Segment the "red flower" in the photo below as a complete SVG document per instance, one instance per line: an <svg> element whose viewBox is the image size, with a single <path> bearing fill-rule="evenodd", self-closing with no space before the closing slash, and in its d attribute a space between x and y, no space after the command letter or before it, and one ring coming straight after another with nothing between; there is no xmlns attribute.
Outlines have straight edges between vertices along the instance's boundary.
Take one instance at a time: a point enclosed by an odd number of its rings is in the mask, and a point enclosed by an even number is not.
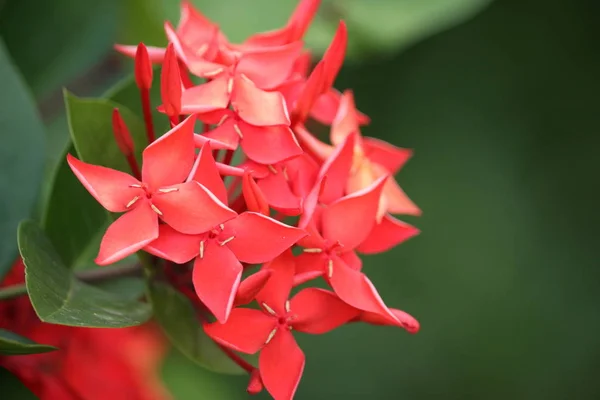
<svg viewBox="0 0 600 400"><path fill-rule="evenodd" d="M355 143L351 170L346 183L346 193L353 193L367 187L384 176L389 176L384 189L378 212L378 220L380 220L386 212L397 214L420 215L421 211L408 197L393 178L393 174L397 173L412 156L412 150L399 148L378 139L360 136L357 113L351 91L345 91L338 112L331 128L331 141L334 146L340 146L349 135L354 133L358 135ZM296 132L304 145L309 147L312 153L324 160L334 152L334 148L319 141L302 127L296 127Z"/></svg>
<svg viewBox="0 0 600 400"><path fill-rule="evenodd" d="M170 396L160 381L158 367L167 350L163 339L153 325L119 329L91 329L70 327L43 323L39 321L27 297L21 297L0 303L0 328L6 328L34 341L59 347L56 351L41 354L10 356L0 356L0 365L13 373L37 396L42 400L101 400L109 398L116 400L167 400ZM24 282L24 268L21 258L15 262L10 274L5 278L2 286Z"/></svg>
<svg viewBox="0 0 600 400"><path fill-rule="evenodd" d="M322 289L310 288L302 290L289 301L288 298L292 285L294 273L294 259L291 252L286 252L265 267L273 271L268 283L257 296L257 300L261 307L260 310L241 308L234 308L226 324L216 323L204 325L206 333L220 344L244 353L253 354L260 351L259 362L260 376L265 387L276 400L291 399L294 395L305 365L305 356L292 335L291 330L313 334L322 334L332 330L357 317L358 311L341 301L334 293Z"/></svg>
<svg viewBox="0 0 600 400"><path fill-rule="evenodd" d="M109 212L126 212L109 226L102 240L96 262L101 265L113 263L139 250L158 237L159 218L179 231L193 234L203 232L236 215L218 201L208 190L194 182L181 183L187 178L194 161L193 126L195 119L193 115L146 148L143 153L142 177L141 181L123 172L82 162L70 155L67 157L69 165L77 177L90 193Z"/></svg>
<svg viewBox="0 0 600 400"><path fill-rule="evenodd" d="M160 225L158 238L144 248L150 253L180 264L194 259L193 281L196 292L200 299L219 321L224 322L228 319L238 288L243 268L241 262L255 264L269 262L306 235L303 230L285 225L259 213L247 212L238 215L228 208L229 213L228 218L193 235L181 233L167 225ZM191 178L209 189L219 198L226 201L226 191L208 147L201 150Z"/></svg>

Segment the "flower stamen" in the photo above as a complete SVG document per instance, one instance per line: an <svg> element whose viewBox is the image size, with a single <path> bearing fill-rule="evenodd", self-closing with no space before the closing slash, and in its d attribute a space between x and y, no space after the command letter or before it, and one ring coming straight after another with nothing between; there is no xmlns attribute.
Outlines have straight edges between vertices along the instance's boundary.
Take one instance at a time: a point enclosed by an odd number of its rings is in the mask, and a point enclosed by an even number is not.
<svg viewBox="0 0 600 400"><path fill-rule="evenodd" d="M328 260L327 270L327 274L328 278L331 278L333 274L333 260L329 259L331 260Z"/></svg>
<svg viewBox="0 0 600 400"><path fill-rule="evenodd" d="M202 259L204 258L205 248L205 242L204 240L200 242L199 255L200 259Z"/></svg>
<svg viewBox="0 0 600 400"><path fill-rule="evenodd" d="M156 212L156 213L161 216L164 214L153 204L151 204L151 206L152 210Z"/></svg>
<svg viewBox="0 0 600 400"><path fill-rule="evenodd" d="M234 239L235 239L235 236L232 236L219 243L221 247L222 246L223 246L230 242Z"/></svg>
<svg viewBox="0 0 600 400"><path fill-rule="evenodd" d="M321 253L323 250L320 248L305 248L304 247L303 252L310 253Z"/></svg>
<svg viewBox="0 0 600 400"><path fill-rule="evenodd" d="M140 197L141 196L135 196L132 200L127 203L126 208L130 208Z"/></svg>
<svg viewBox="0 0 600 400"><path fill-rule="evenodd" d="M161 193L167 193L179 191L179 188L161 188L157 190Z"/></svg>
<svg viewBox="0 0 600 400"><path fill-rule="evenodd" d="M233 127L236 133L239 137L241 139L245 138L244 137L242 132L238 125L239 124L234 124Z"/></svg>
<svg viewBox="0 0 600 400"><path fill-rule="evenodd" d="M265 303L263 301L262 305L265 309L268 312L272 315L275 316L277 315L275 311L269 306Z"/></svg>
<svg viewBox="0 0 600 400"><path fill-rule="evenodd" d="M277 328L274 328L270 333L265 342L265 345L269 343L273 338L275 335L277 331Z"/></svg>

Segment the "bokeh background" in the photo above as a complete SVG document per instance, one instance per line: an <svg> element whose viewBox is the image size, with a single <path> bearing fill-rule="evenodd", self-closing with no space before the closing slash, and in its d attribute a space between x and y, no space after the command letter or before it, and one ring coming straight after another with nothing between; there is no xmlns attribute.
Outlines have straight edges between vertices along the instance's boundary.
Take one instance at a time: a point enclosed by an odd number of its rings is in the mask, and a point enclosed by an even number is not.
<svg viewBox="0 0 600 400"><path fill-rule="evenodd" d="M354 89L359 108L374 120L362 133L415 149L415 156L396 178L424 212L422 217L407 220L422 229L422 234L388 253L365 258L365 269L389 305L409 311L422 322L422 331L413 337L398 329L353 325L320 337L297 336L308 360L297 399L600 399L600 272L598 192L600 180L600 2L591 0L329 0L307 38L318 54L326 45L340 16L349 20L351 48L349 58L335 86ZM10 57L29 86L45 123L47 138L45 158L49 170L68 137L60 92L62 85L79 95L99 95L130 70L131 65L111 50L113 42L163 44L162 20L177 21L177 0L0 0L0 34ZM242 39L247 33L283 26L295 0L195 0L200 9L219 22L233 39ZM177 399L244 400L246 377L223 376L204 371L173 351L164 364L164 377ZM9 105L13 96L0 87L0 101ZM12 128L4 123L0 136L10 141Z"/></svg>

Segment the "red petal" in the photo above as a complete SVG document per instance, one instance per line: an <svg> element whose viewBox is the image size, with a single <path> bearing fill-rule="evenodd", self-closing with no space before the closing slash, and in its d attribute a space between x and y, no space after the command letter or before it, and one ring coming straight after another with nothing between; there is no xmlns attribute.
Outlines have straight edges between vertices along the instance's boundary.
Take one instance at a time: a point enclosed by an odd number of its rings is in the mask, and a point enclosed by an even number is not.
<svg viewBox="0 0 600 400"><path fill-rule="evenodd" d="M261 291L256 295L256 300L266 311L270 312L269 308L279 315L284 315L287 313L285 304L288 299L292 287L295 270L295 258L290 249L271 262L263 266L263 269L268 269L272 271L271 276Z"/></svg>
<svg viewBox="0 0 600 400"><path fill-rule="evenodd" d="M200 113L204 113L227 108L230 99L230 95L227 90L229 75L223 75L206 83L201 84L185 90L182 95L181 100L181 112L185 114Z"/></svg>
<svg viewBox="0 0 600 400"><path fill-rule="evenodd" d="M359 315L360 311L344 302L333 292L317 288L308 288L300 291L297 295L292 298L290 309L294 316L293 324L293 328L301 332L312 334L323 334L332 330L348 322Z"/></svg>
<svg viewBox="0 0 600 400"><path fill-rule="evenodd" d="M194 130L195 116L192 115L176 126L168 132L148 146L143 153L142 180L152 192L158 189L162 186L174 185L182 182L186 179L193 165L195 153L194 148Z"/></svg>
<svg viewBox="0 0 600 400"><path fill-rule="evenodd" d="M341 94L333 88L320 95L315 102L311 112L312 118L325 125L332 125L340 104ZM370 118L361 112L357 110L357 117L359 125L366 125L370 123Z"/></svg>
<svg viewBox="0 0 600 400"><path fill-rule="evenodd" d="M223 204L227 204L227 191L212 154L212 150L210 143L206 143L201 149L195 162L191 172L187 180L188 182L193 180L201 184L216 196Z"/></svg>
<svg viewBox="0 0 600 400"><path fill-rule="evenodd" d="M206 139L211 140L215 140L225 145L229 149L235 150L238 146L240 138L234 127L235 123L234 118L227 118L223 123L205 134L201 135L195 135L196 147L202 147L197 145L201 142L204 143ZM214 146L212 147L216 149L218 147Z"/></svg>
<svg viewBox="0 0 600 400"><path fill-rule="evenodd" d="M294 277L293 286L296 286L322 276L327 266L328 259L321 253L303 253L295 258L296 271Z"/></svg>
<svg viewBox="0 0 600 400"><path fill-rule="evenodd" d="M185 263L191 260L199 254L200 242L204 239L204 235L190 235L181 233L166 224L161 224L159 228L159 233L158 238L146 246L144 250L151 254L171 261L180 264Z"/></svg>
<svg viewBox="0 0 600 400"><path fill-rule="evenodd" d="M383 316L377 313L362 311L354 320L368 323L373 325L390 326L397 326L405 329L410 333L417 333L420 329L420 324L416 319L409 314L401 310L391 308L390 310L395 318L391 318L388 316Z"/></svg>
<svg viewBox="0 0 600 400"><path fill-rule="evenodd" d="M354 148L356 141L356 134L348 135L324 163L321 168L319 175L319 179L327 175L327 180L319 197L320 202L324 204L328 204L341 198L345 193L348 179L354 157Z"/></svg>
<svg viewBox="0 0 600 400"><path fill-rule="evenodd" d="M178 116L181 112L182 85L177 57L172 43L168 45L163 62L161 74L161 97L165 111L168 116Z"/></svg>
<svg viewBox="0 0 600 400"><path fill-rule="evenodd" d="M293 41L302 39L302 38L310 25L320 5L321 0L301 0L296 7L289 20L287 25L291 27L292 31L288 40Z"/></svg>
<svg viewBox="0 0 600 400"><path fill-rule="evenodd" d="M241 214L236 218L226 223L227 231L231 230L235 239L228 243L227 245L241 261L253 264L266 262L272 260L294 244L301 238L307 235L304 230L286 225L273 219L257 213L251 212L246 212Z"/></svg>
<svg viewBox="0 0 600 400"><path fill-rule="evenodd" d="M152 199L153 204L162 213L161 218L175 229L183 233L192 234L198 234L206 232L222 223L236 217L236 213L222 203L206 188L196 182L192 181L172 187L179 190L165 193L157 193Z"/></svg>
<svg viewBox="0 0 600 400"><path fill-rule="evenodd" d="M335 145L342 143L348 135L355 133L360 134L359 126L357 116L357 112L354 101L354 97L352 91L346 90L342 95L339 107L331 127L330 136L331 142Z"/></svg>
<svg viewBox="0 0 600 400"><path fill-rule="evenodd" d="M336 201L323 210L322 219L322 233L324 238L333 241L338 241L348 250L353 249L365 240L373 226L375 225L379 202L386 178L382 177L366 189L354 193Z"/></svg>
<svg viewBox="0 0 600 400"><path fill-rule="evenodd" d="M234 89L231 102L234 109L241 119L250 124L257 126L290 125L289 117L283 96L278 92L267 92L258 88L250 79L243 75L237 74L234 80Z"/></svg>
<svg viewBox="0 0 600 400"><path fill-rule="evenodd" d="M267 201L270 206L286 215L299 215L301 212L301 199L292 192L288 182L285 178L283 173L280 172L276 174L270 174L267 178L259 180L258 185Z"/></svg>
<svg viewBox="0 0 600 400"><path fill-rule="evenodd" d="M317 178L319 171L319 166L315 160L307 154L305 153L301 155L285 161L285 169L286 167L290 178L294 193L300 197L305 198L311 190Z"/></svg>
<svg viewBox="0 0 600 400"><path fill-rule="evenodd" d="M368 158L372 161L380 165L393 174L396 174L406 163L412 156L413 152L411 149L400 148L379 139L368 137L364 137L362 142L365 155Z"/></svg>
<svg viewBox="0 0 600 400"><path fill-rule="evenodd" d="M254 180L249 172L246 172L243 177L242 182L242 190L244 198L245 199L248 211L259 213L268 216L269 214L269 205L262 191Z"/></svg>
<svg viewBox="0 0 600 400"><path fill-rule="evenodd" d="M302 375L305 364L305 357L302 351L298 346L293 336L289 330L285 329L278 329L278 331L269 343L262 350L259 357L259 368L262 380L265 387L275 400L288 400L293 398Z"/></svg>
<svg viewBox="0 0 600 400"><path fill-rule="evenodd" d="M144 191L140 188L131 187L131 185L140 185L139 181L130 175L123 172L100 166L84 163L67 153L67 161L73 172L83 185L89 192L103 207L112 212L122 212L128 209L127 205L138 196L145 196Z"/></svg>
<svg viewBox="0 0 600 400"><path fill-rule="evenodd" d="M331 88L344 61L347 44L347 28L344 21L340 21L338 28L334 37L323 57L325 80L322 93Z"/></svg>
<svg viewBox="0 0 600 400"><path fill-rule="evenodd" d="M166 49L152 46L146 46L150 61L154 64L159 64L163 62L164 57ZM135 58L138 46L122 45L117 44L113 46L116 50L122 54L132 58Z"/></svg>
<svg viewBox="0 0 600 400"><path fill-rule="evenodd" d="M253 354L261 349L269 335L277 324L277 320L267 315L261 311L253 309L235 308L230 313L227 323L223 324L217 322L204 325L205 333L218 343L238 351L249 354Z"/></svg>
<svg viewBox="0 0 600 400"><path fill-rule="evenodd" d="M355 270L360 271L362 268L362 261L355 251L345 251L347 252L342 252L339 256L344 262L346 265Z"/></svg>
<svg viewBox="0 0 600 400"><path fill-rule="evenodd" d="M289 127L283 125L271 126L254 126L240 121L239 128L243 135L241 146L245 154L251 159L256 162L266 164L273 164L302 154L302 150Z"/></svg>
<svg viewBox="0 0 600 400"><path fill-rule="evenodd" d="M383 217L382 221L374 226L369 235L357 248L358 251L365 254L374 254L387 251L399 244L419 234L420 230L387 214Z"/></svg>
<svg viewBox="0 0 600 400"><path fill-rule="evenodd" d="M102 239L98 255L95 262L100 265L107 265L118 261L136 252L157 238L159 233L158 226L158 218L155 212L151 209L148 201L143 200L138 203L136 207L121 216L109 226Z"/></svg>
<svg viewBox="0 0 600 400"><path fill-rule="evenodd" d="M272 274L272 269L264 268L249 276L241 282L236 295L234 303L234 306L244 305L253 301L266 284Z"/></svg>
<svg viewBox="0 0 600 400"><path fill-rule="evenodd" d="M322 94L325 80L325 65L323 61L318 63L309 76L296 101L293 111L292 123L294 126L300 123L304 123L320 95Z"/></svg>
<svg viewBox="0 0 600 400"><path fill-rule="evenodd" d="M294 65L302 50L303 43L298 41L284 45L256 50L244 54L237 65L236 72L246 76L259 88L266 90L273 89L280 85L291 75Z"/></svg>
<svg viewBox="0 0 600 400"><path fill-rule="evenodd" d="M324 160L330 156L334 152L334 147L322 142L312 135L303 125L297 125L294 127L294 131L299 142L306 148L306 152L320 161Z"/></svg>
<svg viewBox="0 0 600 400"><path fill-rule="evenodd" d="M343 301L356 308L386 316L395 320L395 317L389 309L384 303L371 281L362 273L351 268L346 265L338 258L334 256L332 268L328 272L328 279L335 292Z"/></svg>
<svg viewBox="0 0 600 400"><path fill-rule="evenodd" d="M202 57L208 60L212 60L218 50L218 39L220 34L218 26L192 6L189 1L183 1L181 6L180 15L180 20L177 29L177 34L186 45L191 49L196 51L204 45L208 45L208 48L203 52Z"/></svg>
<svg viewBox="0 0 600 400"><path fill-rule="evenodd" d="M410 199L398 184L393 177L389 177L386 182L383 192L383 197L386 202L386 209L389 213L419 216L423 213L418 206ZM376 168L376 165L372 166Z"/></svg>
<svg viewBox="0 0 600 400"><path fill-rule="evenodd" d="M243 267L232 252L225 246L221 246L215 241L208 241L203 253L194 261L193 276L193 282L196 293L205 306L212 312L219 322L224 323L226 322L233 306L233 302L239 286Z"/></svg>

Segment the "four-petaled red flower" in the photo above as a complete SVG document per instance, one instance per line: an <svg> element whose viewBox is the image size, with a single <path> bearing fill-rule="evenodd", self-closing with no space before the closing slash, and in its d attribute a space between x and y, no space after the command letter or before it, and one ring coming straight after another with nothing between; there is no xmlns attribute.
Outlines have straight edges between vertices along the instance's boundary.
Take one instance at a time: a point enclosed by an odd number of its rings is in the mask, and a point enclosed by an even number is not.
<svg viewBox="0 0 600 400"><path fill-rule="evenodd" d="M216 323L206 325L205 330L208 335L221 344L244 353L253 354L260 351L259 366L260 376L265 387L276 400L293 398L305 365L305 356L292 335L291 330L312 334L323 334L350 321L359 315L359 311L343 302L332 292L316 288L308 288L301 291L288 301L288 297L292 287L294 272L294 258L289 251L263 267L272 269L272 274L267 284L256 297L261 309L234 308L226 324Z"/></svg>

